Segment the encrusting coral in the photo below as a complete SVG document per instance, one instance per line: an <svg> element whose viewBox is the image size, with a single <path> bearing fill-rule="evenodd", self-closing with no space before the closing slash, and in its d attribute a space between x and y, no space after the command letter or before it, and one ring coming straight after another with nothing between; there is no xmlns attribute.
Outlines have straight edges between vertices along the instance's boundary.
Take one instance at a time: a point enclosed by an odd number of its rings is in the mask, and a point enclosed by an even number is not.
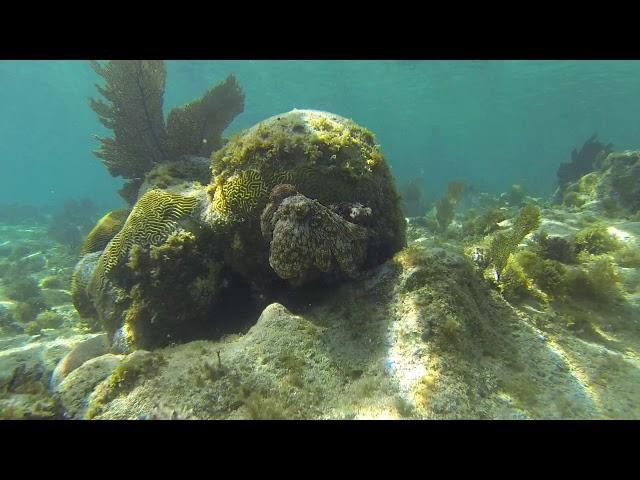
<svg viewBox="0 0 640 480"><path fill-rule="evenodd" d="M209 155L213 150L222 147L222 132L244 108L244 95L232 74L224 82L209 90L201 98L181 107L175 108L170 112L165 126L163 111L163 99L167 68L162 60L113 60L103 65L94 61L90 63L95 72L105 80L105 86L97 85L97 89L107 102L89 98L91 108L96 112L101 123L115 134L110 138L96 136L101 145L95 153L113 176L121 176L129 180L120 192L121 196L131 204L135 202L138 190L146 174L153 168L163 163L179 161L185 155Z"/></svg>

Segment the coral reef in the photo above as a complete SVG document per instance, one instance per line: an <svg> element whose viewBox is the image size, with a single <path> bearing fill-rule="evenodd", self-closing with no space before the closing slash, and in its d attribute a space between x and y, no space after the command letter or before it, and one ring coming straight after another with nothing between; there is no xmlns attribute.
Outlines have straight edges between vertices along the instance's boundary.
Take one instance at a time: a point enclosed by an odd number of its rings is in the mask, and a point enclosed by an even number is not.
<svg viewBox="0 0 640 480"><path fill-rule="evenodd" d="M182 179L168 172L171 162L153 168L144 183L154 187L142 194L119 232L109 242L95 264L95 257L85 256L78 265L72 281L72 296L80 314L95 318L88 323L105 328L116 350L126 352L136 348L154 348L223 328L222 311L236 302L250 308L289 289L286 281L297 287L321 277L330 282L356 277L369 268L383 262L404 245L406 227L388 165L369 131L337 115L314 111L298 110L270 118L231 139L228 144L212 155L213 179L208 186ZM324 188L331 181L332 189Z"/></svg>
<svg viewBox="0 0 640 480"><path fill-rule="evenodd" d="M400 207L400 197L396 191L388 165L375 141L372 133L349 120L330 113L308 110L295 110L268 119L232 138L227 145L212 156L213 181L207 189L211 204L207 222L212 225L223 225L228 240L224 259L237 271L251 278L260 277L270 270L267 249L258 223L273 188L280 184L291 184L301 194L327 207L341 204L358 205L371 210L368 226L372 234L368 243L366 265L382 263L406 243L405 220Z"/></svg>
<svg viewBox="0 0 640 480"><path fill-rule="evenodd" d="M178 159L185 155L208 156L214 151L222 147L222 133L237 115L243 112L244 106L244 95L234 76L230 75L225 81L207 91L202 97L179 108L174 108L169 114L167 121L168 146L171 158Z"/></svg>
<svg viewBox="0 0 640 480"><path fill-rule="evenodd" d="M95 278L101 287L109 273L123 263L133 245L148 247L160 244L167 239L170 234L178 230L181 221L193 211L197 202L196 198L156 189L145 193L136 204L121 229L108 244L101 256L96 269Z"/></svg>
<svg viewBox="0 0 640 480"><path fill-rule="evenodd" d="M597 168L598 163L602 161L613 149L613 144L604 145L597 140L597 134L594 133L590 138L586 140L579 152L575 149L572 151L570 163L564 163L559 166L557 173L558 181L561 191L569 183L577 180L587 173L592 171Z"/></svg>
<svg viewBox="0 0 640 480"><path fill-rule="evenodd" d="M91 108L96 112L101 123L115 134L113 138L97 137L101 145L95 153L113 176L121 176L128 180L119 194L132 205L138 196L138 191L146 174L159 165L168 162L179 162L183 156L207 155L222 145L222 132L244 108L244 95L232 75L219 85L209 90L199 99L169 112L166 127L163 114L163 100L166 76L166 70L163 60L114 60L103 65L95 61L91 62L92 69L106 81L104 86L97 85L97 89L106 101L89 99Z"/></svg>
<svg viewBox="0 0 640 480"><path fill-rule="evenodd" d="M361 200L321 201L301 192L296 185L278 183L245 222L218 222L205 186L169 184L163 193L196 200L169 232L160 231L157 243L135 238L106 278L101 295L89 287L102 251L85 254L76 268L72 291L95 311L95 328L110 332L89 336L64 296L74 258L45 233L47 228L0 227L6 243L0 262L0 418L195 419L500 418L639 418L640 372L637 362L640 343L637 326L640 298L640 223L622 213L615 219L593 211L546 205L518 208L495 196L457 205L464 229L443 233L414 221L410 225L410 245L380 264L369 263L376 251L376 209ZM349 277L332 252L331 267L318 285L310 274L294 289L269 264L271 242L281 233L286 247L299 250L325 233L317 248L329 249L345 230L367 232L367 241L339 253L365 255L352 280L328 285L325 277ZM487 247L502 234L511 248L497 282ZM38 298L43 308L18 320L20 304L28 304ZM241 274L242 257L258 276ZM263 293L268 306L249 303ZM258 281L278 288L255 290ZM122 355L113 352L126 351L130 349L154 349ZM327 224L338 234L326 236ZM540 233L530 235L540 223Z"/></svg>
<svg viewBox="0 0 640 480"><path fill-rule="evenodd" d="M117 209L109 212L101 218L85 238L80 251L81 256L98 251L102 251L113 237L118 233L124 224L129 214L129 210L125 209Z"/></svg>

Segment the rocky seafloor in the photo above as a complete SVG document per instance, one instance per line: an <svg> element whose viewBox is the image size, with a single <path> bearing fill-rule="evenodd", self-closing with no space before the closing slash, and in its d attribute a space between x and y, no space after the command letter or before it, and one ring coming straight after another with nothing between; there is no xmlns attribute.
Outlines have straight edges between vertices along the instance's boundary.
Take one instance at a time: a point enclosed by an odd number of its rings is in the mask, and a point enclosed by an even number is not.
<svg viewBox="0 0 640 480"><path fill-rule="evenodd" d="M603 306L588 298L549 302L540 296L507 301L508 296L484 277L465 251L468 246L454 235L441 236L410 218L407 248L363 277L337 287L305 292L289 305L269 304L250 329L215 340L202 340L124 355L109 353L106 333L90 332L71 305L68 283L77 256L50 238L39 225L1 225L0 233L0 418L101 419L599 419L640 418L640 264L614 257L620 291L616 301ZM640 250L640 221L606 218L569 208L546 206L540 229L559 237L571 236L592 223L606 229L628 252ZM530 234L520 248L533 240Z"/></svg>

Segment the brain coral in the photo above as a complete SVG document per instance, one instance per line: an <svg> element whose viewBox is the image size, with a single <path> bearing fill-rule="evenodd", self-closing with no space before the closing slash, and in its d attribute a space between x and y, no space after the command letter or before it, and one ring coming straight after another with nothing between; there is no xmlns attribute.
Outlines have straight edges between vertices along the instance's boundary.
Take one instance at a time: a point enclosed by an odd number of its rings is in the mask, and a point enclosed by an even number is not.
<svg viewBox="0 0 640 480"><path fill-rule="evenodd" d="M102 252L93 252L83 256L76 266L72 275L70 290L73 304L82 318L90 318L96 314L95 307L90 298L87 292L87 288Z"/></svg>
<svg viewBox="0 0 640 480"><path fill-rule="evenodd" d="M197 202L196 198L157 189L153 189L145 193L136 204L121 230L116 234L106 247L99 260L92 282L98 282L98 287L102 286L106 276L126 259L133 245L144 247L161 244L168 236L179 228L179 221L191 213L195 207Z"/></svg>
<svg viewBox="0 0 640 480"><path fill-rule="evenodd" d="M389 167L372 133L352 121L334 114L311 110L295 110L269 118L231 138L227 145L212 155L213 180L208 189L211 206L208 213L208 222L218 224L237 224L258 220L268 201L269 193L278 184L291 183L299 193L326 205L346 202L360 203L373 211L371 228L375 231L377 262L388 258L405 244L405 221L400 208L400 197L396 191Z"/></svg>
<svg viewBox="0 0 640 480"><path fill-rule="evenodd" d="M368 233L366 228L349 222L323 205L300 194L296 194L285 198L276 206L269 205L265 210L261 220L262 232L266 240L270 242L269 264L281 278L286 279L295 284L313 276L314 270L324 272L336 269L351 277L356 277L365 257Z"/></svg>
<svg viewBox="0 0 640 480"><path fill-rule="evenodd" d="M268 119L237 135L213 155L211 161L212 181L207 185L182 180L167 169L157 169L147 183L150 189L140 196L122 228L109 242L93 267L89 284L80 290L78 307L88 297L100 322L113 339L122 330L130 348L152 348L195 335L195 331L216 331L226 318L236 318L238 309L247 309L279 294L291 284L298 285L327 272L329 280L357 276L368 267L384 262L405 245L406 225L390 169L371 132L342 117L329 113L306 110L296 110Z"/></svg>
<svg viewBox="0 0 640 480"><path fill-rule="evenodd" d="M114 210L108 213L101 218L87 236L81 248L81 255L103 250L108 243L120 230L124 224L129 214L129 210L125 209Z"/></svg>

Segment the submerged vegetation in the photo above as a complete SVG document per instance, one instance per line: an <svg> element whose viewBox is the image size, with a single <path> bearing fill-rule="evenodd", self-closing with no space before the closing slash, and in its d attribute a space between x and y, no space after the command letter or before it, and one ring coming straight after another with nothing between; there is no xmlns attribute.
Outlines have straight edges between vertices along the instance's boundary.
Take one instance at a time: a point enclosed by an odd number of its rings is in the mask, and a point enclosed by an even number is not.
<svg viewBox="0 0 640 480"><path fill-rule="evenodd" d="M447 190L440 200L436 205L436 218L440 227L443 232L446 231L454 216L454 209L464 193L465 185L463 181L453 181L448 184Z"/></svg>
<svg viewBox="0 0 640 480"><path fill-rule="evenodd" d="M106 84L96 86L103 99L89 99L90 105L104 126L113 131L113 137L97 137L100 147L95 153L113 176L120 176L128 180L120 192L123 198L132 205L138 197L137 192L146 174L159 165L179 161L186 156L208 156L223 145L222 133L235 117L244 110L244 95L233 75L229 76L225 81L207 91L202 97L183 106L171 110L165 123L163 111L163 101L166 77L166 68L163 60L112 60L103 65L94 61L90 63L95 72L103 78Z"/></svg>
<svg viewBox="0 0 640 480"><path fill-rule="evenodd" d="M89 202L73 200L51 216L15 206L17 214L0 210L0 418L276 419L305 418L638 418L640 331L640 152L615 152L592 135L558 171L558 190L553 198L535 198L519 184L506 185L504 194L490 194L466 181L454 180L436 203L426 201L422 188L427 178L414 178L398 191L389 164L372 132L351 120L326 112L299 109L269 117L227 139L222 133L244 109L244 95L233 74L188 104L163 112L166 72L164 61L91 62L104 81L90 106L113 137L99 139L98 156L110 173L127 181L120 193L130 206L107 212Z"/></svg>

